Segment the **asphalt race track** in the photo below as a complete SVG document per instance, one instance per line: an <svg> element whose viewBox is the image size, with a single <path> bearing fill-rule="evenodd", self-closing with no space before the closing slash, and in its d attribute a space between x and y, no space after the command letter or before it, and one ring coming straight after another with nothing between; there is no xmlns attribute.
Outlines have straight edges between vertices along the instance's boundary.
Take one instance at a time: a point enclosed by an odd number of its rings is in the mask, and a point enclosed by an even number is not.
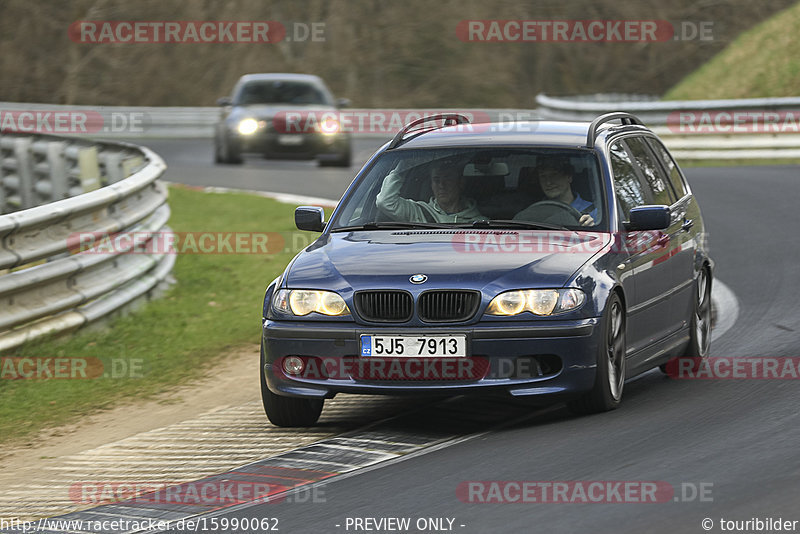
<svg viewBox="0 0 800 534"><path fill-rule="evenodd" d="M410 517L411 531L504 532L596 532L623 533L708 531L700 524L706 517L713 521L711 532L720 532L720 520L800 519L797 505L800 493L800 380L674 380L655 370L627 384L623 406L612 413L576 418L560 406L512 413L499 403L495 415L464 426L463 437L326 482L323 498L314 502L247 505L217 513L217 517L278 517L279 532L388 532L355 528L353 518ZM736 324L712 344L712 357L800 357L800 316L796 304L800 289L796 229L800 227L800 166L689 168L686 173L701 204L716 266L715 275L737 295L740 310ZM163 156L169 167L167 178L174 182L291 193L338 199L358 169L319 169L311 162L248 160L241 166L214 166L209 140L151 140L142 142ZM666 502L641 504L512 503L488 504L462 502L456 492L460 483L471 481L663 481L675 488L674 497ZM414 414L381 424L422 435L439 425L452 424L453 413L437 413L441 400ZM380 143L376 140L356 142L355 161L360 164ZM417 518L450 518L438 529L416 530ZM467 420L474 404L465 403L460 411ZM253 280L254 291L260 291L266 280Z"/></svg>

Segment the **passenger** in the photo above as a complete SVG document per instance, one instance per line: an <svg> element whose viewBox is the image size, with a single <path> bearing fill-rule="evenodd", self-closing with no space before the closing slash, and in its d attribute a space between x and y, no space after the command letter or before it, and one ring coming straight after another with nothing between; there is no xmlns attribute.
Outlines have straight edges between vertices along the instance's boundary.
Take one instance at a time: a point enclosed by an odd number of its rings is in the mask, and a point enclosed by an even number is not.
<svg viewBox="0 0 800 534"><path fill-rule="evenodd" d="M583 226L592 226L596 224L598 210L593 203L584 199L577 193L573 191L571 186L575 172L573 167L567 158L553 158L545 160L537 169L539 185L547 200L556 201L570 206L581 214L578 223ZM520 220L536 220L536 203L518 213L513 219Z"/></svg>
<svg viewBox="0 0 800 534"><path fill-rule="evenodd" d="M440 162L435 165L431 174L431 187L434 195L427 201L406 199L399 195L404 179L402 175L404 162L402 160L384 179L381 189L376 199L376 204L379 209L397 221L408 222L429 222L450 223L471 222L485 218L477 209L475 200L463 195L464 185L462 174L462 166Z"/></svg>

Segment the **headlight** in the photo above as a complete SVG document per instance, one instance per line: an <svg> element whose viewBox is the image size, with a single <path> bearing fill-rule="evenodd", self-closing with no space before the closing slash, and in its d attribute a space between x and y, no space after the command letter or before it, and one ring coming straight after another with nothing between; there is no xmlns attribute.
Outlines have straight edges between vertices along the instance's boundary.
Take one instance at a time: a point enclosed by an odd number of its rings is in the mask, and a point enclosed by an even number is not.
<svg viewBox="0 0 800 534"><path fill-rule="evenodd" d="M321 133L325 135L333 135L339 132L341 127L340 122L336 119L332 117L325 118L319 123L318 128Z"/></svg>
<svg viewBox="0 0 800 534"><path fill-rule="evenodd" d="M350 311L342 297L334 292L318 290L292 290L282 289L277 292L273 301L273 306L277 311L298 316L304 316L314 312L330 316L342 316L349 315Z"/></svg>
<svg viewBox="0 0 800 534"><path fill-rule="evenodd" d="M513 316L527 311L539 316L553 315L566 312L580 307L585 302L585 294L579 289L570 288L566 289L524 290L507 291L496 296L491 302L486 312L490 315Z"/></svg>
<svg viewBox="0 0 800 534"><path fill-rule="evenodd" d="M256 132L258 128L258 123L255 119L251 118L247 118L239 122L237 129L240 134L245 135L250 135Z"/></svg>

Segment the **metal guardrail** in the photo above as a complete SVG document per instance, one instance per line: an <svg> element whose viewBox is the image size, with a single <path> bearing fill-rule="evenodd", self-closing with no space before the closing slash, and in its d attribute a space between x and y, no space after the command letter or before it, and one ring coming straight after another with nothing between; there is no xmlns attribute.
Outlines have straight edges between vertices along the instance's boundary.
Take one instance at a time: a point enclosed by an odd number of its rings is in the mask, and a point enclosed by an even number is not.
<svg viewBox="0 0 800 534"><path fill-rule="evenodd" d="M97 137L110 138L168 137L173 138L213 138L214 128L220 116L220 107L135 107L113 106L72 106L32 103L0 102L0 113L40 112L80 114L90 119L86 134ZM460 108L448 109L384 109L380 110L347 108L341 112L355 115L379 111L388 114L396 113L402 118L411 113L459 113L479 112L483 118L493 121L509 121L516 117L523 119L535 119L535 110L525 109L493 109L481 110ZM397 131L382 133L355 133L355 137L392 137Z"/></svg>
<svg viewBox="0 0 800 534"><path fill-rule="evenodd" d="M27 208L0 216L0 351L15 347L29 340L52 333L70 331L105 316L147 294L169 275L175 259L171 254L126 254L125 248L101 253L79 252L79 236L89 234L95 236L123 232L152 233L168 230L166 223L170 214L166 186L158 180L167 167L160 157L148 149L120 143L101 143L39 135L1 134L0 186L7 192L5 206L11 209ZM8 198L20 200L9 203Z"/></svg>
<svg viewBox="0 0 800 534"><path fill-rule="evenodd" d="M678 101L661 101L647 95L590 95L556 98L541 94L536 97L538 115L546 119L576 121L589 121L601 114L616 111L625 111L634 114L663 139L664 142L677 159L800 159L800 132L778 133L737 133L731 128L729 134L720 127L715 133L699 132L685 133L678 122L680 113L706 113L713 120L716 114L753 111L758 112L792 112L800 118L800 97Z"/></svg>
<svg viewBox="0 0 800 534"><path fill-rule="evenodd" d="M142 107L120 106L80 106L34 103L0 102L0 111L7 113L59 113L79 115L86 119L83 130L74 133L106 138L170 137L181 138L211 138L219 115L219 107ZM36 133L72 134L73 132L37 129ZM45 126L55 128L55 118L51 116ZM28 122L35 125L35 119Z"/></svg>
<svg viewBox="0 0 800 534"><path fill-rule="evenodd" d="M668 147L675 150L677 157L686 159L767 158L800 158L800 140L791 134L747 134L738 133L710 135L706 133L681 134L668 126L668 117L678 112L760 111L800 111L800 97L726 100L662 101L651 95L599 94L557 98L541 94L536 97L537 109L415 109L383 109L382 113L396 112L402 116L407 113L478 112L487 120L546 119L588 121L601 114L612 111L627 111L635 114L665 140ZM97 137L114 138L168 137L173 138L211 138L219 115L219 107L133 107L111 106L68 106L45 104L0 102L0 112L21 112L28 111L80 113L97 117L96 130L89 133ZM379 137L389 139L396 131L380 134L354 134L355 137ZM349 113L374 112L368 109L346 109Z"/></svg>
<svg viewBox="0 0 800 534"><path fill-rule="evenodd" d="M560 120L589 121L601 114L613 111L623 111L635 114L650 126L666 125L669 115L683 111L702 111L711 112L720 111L753 110L765 111L800 110L800 97L737 99L709 100L669 101L657 100L646 95L591 95L568 97L552 97L542 94L536 96L537 110L542 118Z"/></svg>

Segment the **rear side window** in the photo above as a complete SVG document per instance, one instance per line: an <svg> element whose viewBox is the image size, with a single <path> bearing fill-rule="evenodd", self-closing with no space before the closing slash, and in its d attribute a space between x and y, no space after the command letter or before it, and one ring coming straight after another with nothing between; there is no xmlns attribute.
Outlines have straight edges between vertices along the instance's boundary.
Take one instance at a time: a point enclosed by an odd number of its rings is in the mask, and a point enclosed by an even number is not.
<svg viewBox="0 0 800 534"><path fill-rule="evenodd" d="M628 221L631 208L646 204L644 192L634 167L631 156L622 141L617 141L610 147L610 156L615 185L617 199L624 219Z"/></svg>
<svg viewBox="0 0 800 534"><path fill-rule="evenodd" d="M648 201L654 204L671 206L677 200L668 178L650 150L643 137L632 137L625 140L641 171L644 179L648 187L649 196Z"/></svg>
<svg viewBox="0 0 800 534"><path fill-rule="evenodd" d="M658 141L654 139L648 139L650 145L655 153L669 173L669 180L677 195L680 199L688 193L683 178L679 169L671 156L664 146Z"/></svg>

